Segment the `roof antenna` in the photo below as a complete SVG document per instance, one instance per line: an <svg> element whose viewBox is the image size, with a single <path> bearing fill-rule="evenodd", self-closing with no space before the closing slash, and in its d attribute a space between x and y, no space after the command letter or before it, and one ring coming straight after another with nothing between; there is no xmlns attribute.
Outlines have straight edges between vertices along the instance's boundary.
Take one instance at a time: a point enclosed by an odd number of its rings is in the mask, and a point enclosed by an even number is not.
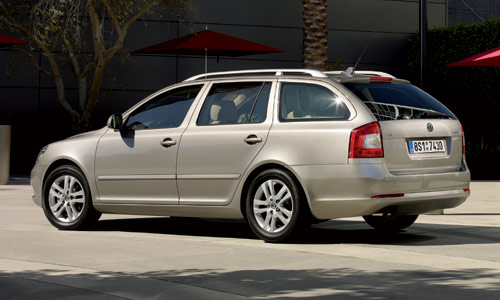
<svg viewBox="0 0 500 300"><path fill-rule="evenodd" d="M342 72L342 75L349 76L347 77L352 77L354 74L354 72L361 59L364 55L368 47L373 39L374 34L378 32L377 31L373 31L370 36L370 37L363 50L361 54L357 60L354 66L355 67L349 67L345 70L347 71Z"/></svg>

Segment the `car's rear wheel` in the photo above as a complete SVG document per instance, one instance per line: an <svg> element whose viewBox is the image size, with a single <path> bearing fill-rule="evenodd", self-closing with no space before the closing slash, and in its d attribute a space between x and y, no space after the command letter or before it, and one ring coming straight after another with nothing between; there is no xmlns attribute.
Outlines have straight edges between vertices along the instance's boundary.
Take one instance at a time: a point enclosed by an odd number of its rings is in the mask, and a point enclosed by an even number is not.
<svg viewBox="0 0 500 300"><path fill-rule="evenodd" d="M50 173L44 183L43 188L43 209L47 218L55 227L65 230L73 230L80 229L93 225L99 218L101 213L95 210L92 204L92 196L86 179L80 169L70 165L64 165L57 168Z"/></svg>
<svg viewBox="0 0 500 300"><path fill-rule="evenodd" d="M293 238L310 224L307 204L303 198L301 192L294 179L289 173L279 169L271 169L262 172L253 180L249 188L246 201L246 215L250 226L254 233L266 242L282 242Z"/></svg>
<svg viewBox="0 0 500 300"><path fill-rule="evenodd" d="M371 215L367 216L363 216L363 217L368 225L377 230L383 231L394 232L404 229L410 226L415 222L419 215L388 215L386 214L382 216L373 216Z"/></svg>

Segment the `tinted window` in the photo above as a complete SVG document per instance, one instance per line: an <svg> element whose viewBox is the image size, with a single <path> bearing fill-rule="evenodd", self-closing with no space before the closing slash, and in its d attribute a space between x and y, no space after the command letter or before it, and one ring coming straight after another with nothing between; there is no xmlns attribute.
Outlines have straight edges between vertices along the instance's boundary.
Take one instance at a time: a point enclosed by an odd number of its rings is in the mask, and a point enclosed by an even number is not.
<svg viewBox="0 0 500 300"><path fill-rule="evenodd" d="M199 117L197 121L197 125L212 125L229 124L254 123L262 123L266 118L268 101L271 83L255 82L239 82L235 83L228 83L214 84L211 89L204 103Z"/></svg>
<svg viewBox="0 0 500 300"><path fill-rule="evenodd" d="M437 100L428 94L416 87L409 84L387 83L354 83L344 83L344 85L363 101L377 118L379 120L409 119L428 118L455 118L451 112Z"/></svg>
<svg viewBox="0 0 500 300"><path fill-rule="evenodd" d="M322 86L312 84L298 83L282 83L280 95L280 121L286 122L299 121L343 120L347 120L350 116L350 112L342 101L330 90Z"/></svg>
<svg viewBox="0 0 500 300"><path fill-rule="evenodd" d="M172 128L180 126L184 119L188 110L202 87L202 85L194 85L196 86L191 86L174 89L161 94L153 98L132 112L128 118L125 126L129 129L134 130L166 128Z"/></svg>
<svg viewBox="0 0 500 300"><path fill-rule="evenodd" d="M257 100L255 104L254 105L253 111L251 112L250 123L260 123L264 121L266 119L267 115L267 110L269 95L270 95L271 83L268 82L263 85Z"/></svg>

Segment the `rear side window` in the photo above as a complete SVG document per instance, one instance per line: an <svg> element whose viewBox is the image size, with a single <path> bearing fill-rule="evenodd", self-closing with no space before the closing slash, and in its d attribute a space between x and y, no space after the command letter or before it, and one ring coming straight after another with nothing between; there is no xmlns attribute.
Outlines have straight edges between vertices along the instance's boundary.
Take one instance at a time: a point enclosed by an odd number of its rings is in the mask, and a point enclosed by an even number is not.
<svg viewBox="0 0 500 300"><path fill-rule="evenodd" d="M347 120L351 114L343 102L331 90L319 85L304 83L289 83L285 82L281 84L280 99L280 111L279 115L280 121L285 122L310 121L339 120Z"/></svg>
<svg viewBox="0 0 500 300"><path fill-rule="evenodd" d="M198 126L211 125L235 124L256 123L262 123L266 119L268 102L271 86L271 82L237 82L233 83L226 83L214 84L205 100L197 122Z"/></svg>
<svg viewBox="0 0 500 300"><path fill-rule="evenodd" d="M456 119L456 117L443 105L437 100L428 94L416 87L410 84L396 83L369 83L365 82L361 83L350 82L343 84L363 101L379 121L387 120L406 119L416 119L447 118Z"/></svg>

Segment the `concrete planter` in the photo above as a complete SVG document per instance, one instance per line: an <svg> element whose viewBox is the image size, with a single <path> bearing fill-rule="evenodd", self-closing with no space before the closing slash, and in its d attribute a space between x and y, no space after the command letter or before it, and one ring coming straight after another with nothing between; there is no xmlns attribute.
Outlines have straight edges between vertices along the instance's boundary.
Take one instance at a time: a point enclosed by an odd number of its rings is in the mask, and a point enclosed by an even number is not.
<svg viewBox="0 0 500 300"><path fill-rule="evenodd" d="M10 159L10 155L11 133L11 125L0 125L0 185L4 185L9 183Z"/></svg>

